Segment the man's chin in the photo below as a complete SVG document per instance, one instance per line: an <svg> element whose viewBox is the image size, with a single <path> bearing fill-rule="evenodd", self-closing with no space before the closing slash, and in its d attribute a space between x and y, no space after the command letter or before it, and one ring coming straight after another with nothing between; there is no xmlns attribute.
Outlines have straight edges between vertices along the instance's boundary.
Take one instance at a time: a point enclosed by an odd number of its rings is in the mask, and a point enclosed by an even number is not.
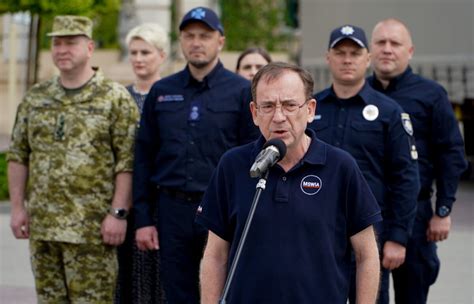
<svg viewBox="0 0 474 304"><path fill-rule="evenodd" d="M390 73L394 71L395 69L395 68L392 64L388 63L384 63L386 64L381 64L378 66L378 70L379 70L384 73Z"/></svg>
<svg viewBox="0 0 474 304"><path fill-rule="evenodd" d="M56 66L59 71L62 72L67 72L73 69L72 68L72 67L68 65L58 65Z"/></svg>
<svg viewBox="0 0 474 304"><path fill-rule="evenodd" d="M190 63L189 64L198 69L201 69L206 67L211 63L207 61L202 61L192 60L188 62Z"/></svg>

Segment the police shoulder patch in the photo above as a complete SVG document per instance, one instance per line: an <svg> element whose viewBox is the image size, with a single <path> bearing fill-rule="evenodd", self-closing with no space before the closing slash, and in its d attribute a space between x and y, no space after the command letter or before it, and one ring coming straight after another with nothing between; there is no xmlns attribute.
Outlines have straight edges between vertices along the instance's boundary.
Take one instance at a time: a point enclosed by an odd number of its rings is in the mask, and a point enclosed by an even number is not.
<svg viewBox="0 0 474 304"><path fill-rule="evenodd" d="M413 136L413 129L409 114L405 113L401 113L401 115L402 125L404 129L408 135Z"/></svg>

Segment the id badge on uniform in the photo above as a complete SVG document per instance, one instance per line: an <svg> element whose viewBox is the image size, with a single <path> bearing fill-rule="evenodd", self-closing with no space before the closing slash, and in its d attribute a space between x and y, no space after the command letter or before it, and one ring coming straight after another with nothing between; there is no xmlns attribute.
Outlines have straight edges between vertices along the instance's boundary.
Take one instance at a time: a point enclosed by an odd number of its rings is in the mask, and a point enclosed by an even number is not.
<svg viewBox="0 0 474 304"><path fill-rule="evenodd" d="M65 124L65 118L63 114L60 114L57 119L56 122L56 124L54 132L54 139L57 141L63 141L65 136L64 126Z"/></svg>
<svg viewBox="0 0 474 304"><path fill-rule="evenodd" d="M201 113L202 103L198 100L193 100L190 105L190 109L188 117L188 122L192 123L199 122L201 117Z"/></svg>

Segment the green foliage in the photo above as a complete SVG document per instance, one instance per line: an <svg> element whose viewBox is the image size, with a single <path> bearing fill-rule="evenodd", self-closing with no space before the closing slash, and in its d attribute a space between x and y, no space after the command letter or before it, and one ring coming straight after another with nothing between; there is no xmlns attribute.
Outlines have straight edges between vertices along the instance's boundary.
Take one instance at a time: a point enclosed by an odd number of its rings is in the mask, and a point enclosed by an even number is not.
<svg viewBox="0 0 474 304"><path fill-rule="evenodd" d="M281 31L285 16L285 5L281 1L275 0L235 0L231 1L225 0L220 0L220 5L222 12L221 20L225 29L226 41L226 47L230 50L242 50L250 46L260 46L265 48L270 51L280 51L282 47L282 43L285 39L285 35Z"/></svg>
<svg viewBox="0 0 474 304"><path fill-rule="evenodd" d="M28 11L34 14L48 14L52 15L65 14L92 15L96 13L102 13L111 9L115 9L118 10L120 6L120 0L2 0L0 7L0 13L11 12L11 13L23 11Z"/></svg>
<svg viewBox="0 0 474 304"><path fill-rule="evenodd" d="M9 196L8 190L7 175L7 166L6 162L5 155L4 153L0 153L0 201L7 200L8 200Z"/></svg>
<svg viewBox="0 0 474 304"><path fill-rule="evenodd" d="M119 10L111 11L99 16L95 16L93 19L96 25L94 29L93 37L96 42L96 47L101 48L119 48L118 28L119 16Z"/></svg>
<svg viewBox="0 0 474 304"><path fill-rule="evenodd" d="M94 31L93 35L98 47L109 48L114 48L118 47L117 27L121 0L2 0L0 6L0 13L9 12L13 12L28 11L33 14L39 14L41 18L40 29L40 48L49 48L50 44L50 40L45 34L51 31L54 16L67 14L89 16L94 22Z"/></svg>

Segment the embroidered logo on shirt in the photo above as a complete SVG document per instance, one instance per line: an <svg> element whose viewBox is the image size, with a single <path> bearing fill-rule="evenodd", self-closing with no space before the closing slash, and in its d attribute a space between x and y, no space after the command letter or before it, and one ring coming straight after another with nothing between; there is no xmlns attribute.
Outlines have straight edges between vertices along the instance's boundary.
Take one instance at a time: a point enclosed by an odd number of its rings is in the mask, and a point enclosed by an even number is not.
<svg viewBox="0 0 474 304"><path fill-rule="evenodd" d="M197 100L192 100L190 106L188 117L188 122L198 122L200 119L202 113L201 112L202 109L201 106L203 102L199 99L195 99Z"/></svg>
<svg viewBox="0 0 474 304"><path fill-rule="evenodd" d="M364 118L368 121L373 121L377 118L379 114L379 110L377 106L373 105L368 105L366 106L365 106L362 112Z"/></svg>
<svg viewBox="0 0 474 304"><path fill-rule="evenodd" d="M178 95L162 95L158 96L157 101L160 102L171 102L184 101L184 96L182 95L176 94Z"/></svg>
<svg viewBox="0 0 474 304"><path fill-rule="evenodd" d="M318 193L321 190L322 186L322 182L320 178L318 176L314 175L306 175L302 180L300 185L302 192L306 194L307 195L314 195Z"/></svg>
<svg viewBox="0 0 474 304"><path fill-rule="evenodd" d="M188 120L191 121L198 121L199 119L199 107L197 106L192 106L190 111Z"/></svg>

